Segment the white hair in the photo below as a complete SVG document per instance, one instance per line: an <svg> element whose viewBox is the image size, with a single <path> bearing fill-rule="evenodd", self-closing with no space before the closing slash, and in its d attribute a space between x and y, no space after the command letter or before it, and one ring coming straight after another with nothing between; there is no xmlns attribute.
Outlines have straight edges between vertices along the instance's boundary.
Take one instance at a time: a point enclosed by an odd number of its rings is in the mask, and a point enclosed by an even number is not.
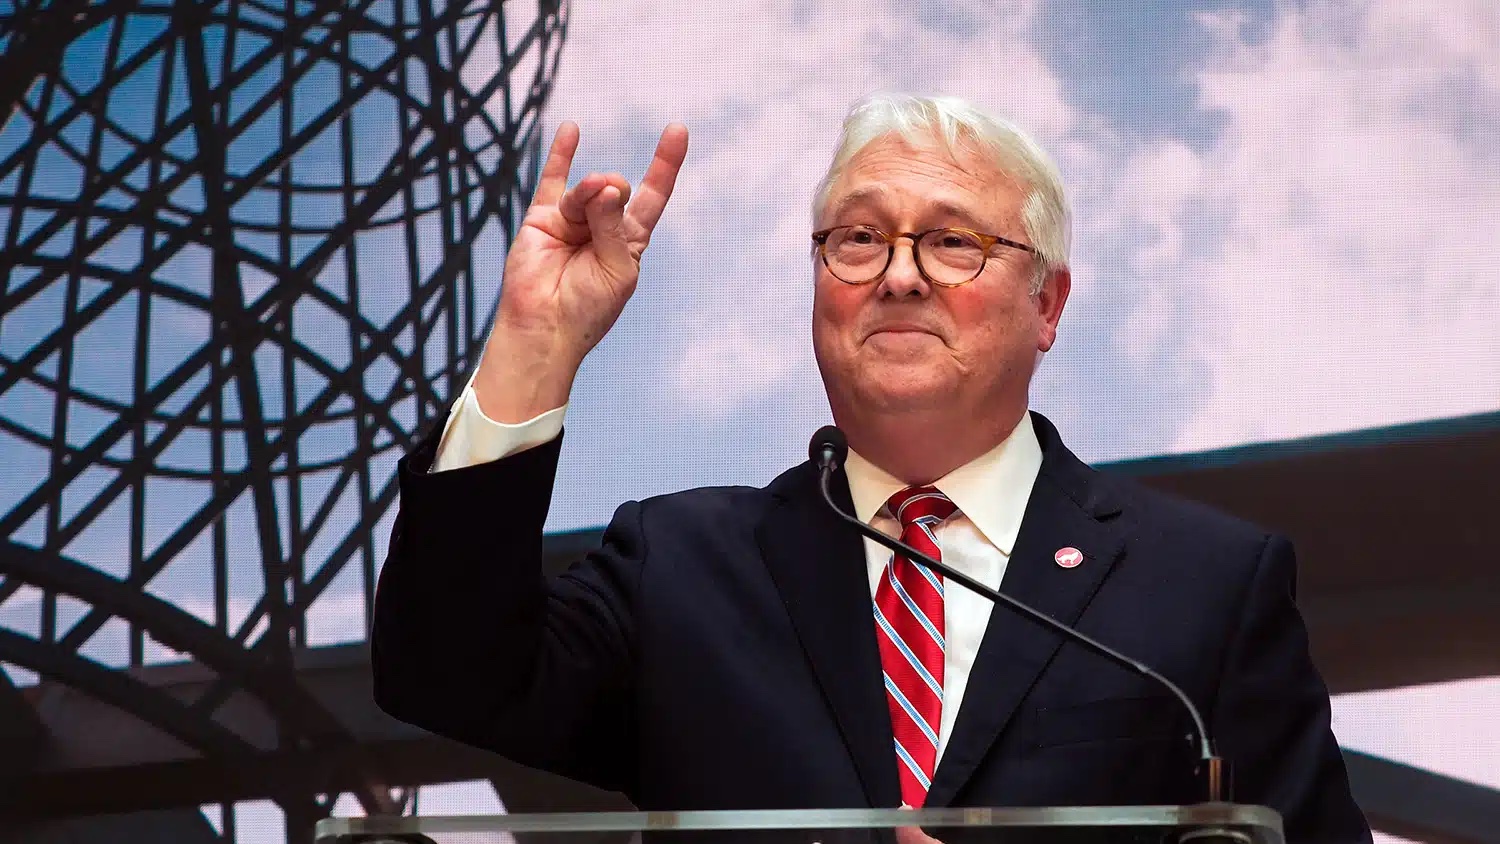
<svg viewBox="0 0 1500 844"><path fill-rule="evenodd" d="M1039 292L1050 268L1066 268L1069 262L1070 213L1058 168L1036 140L1009 121L989 113L957 97L924 97L893 93L875 93L856 102L848 112L830 167L818 186L812 210L815 220L825 209L830 190L854 156L872 142L894 132L913 145L939 142L950 155L966 147L987 155L1002 172L1021 182L1027 192L1021 215L1027 237L1040 254L1032 292Z"/></svg>

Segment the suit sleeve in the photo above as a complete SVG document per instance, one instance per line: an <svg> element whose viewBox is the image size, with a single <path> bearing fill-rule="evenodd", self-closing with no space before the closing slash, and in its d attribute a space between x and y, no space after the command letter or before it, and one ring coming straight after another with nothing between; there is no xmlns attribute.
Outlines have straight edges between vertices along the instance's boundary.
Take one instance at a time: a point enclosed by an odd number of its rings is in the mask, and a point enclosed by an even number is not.
<svg viewBox="0 0 1500 844"><path fill-rule="evenodd" d="M1341 752L1331 728L1331 710L1327 688L1312 661L1306 629L1295 602L1296 562L1292 544L1282 537L1269 537L1264 545L1229 652L1225 672L1212 717L1220 754L1233 764L1235 802L1267 805L1283 814L1287 843L1370 842L1372 833L1352 796Z"/></svg>
<svg viewBox="0 0 1500 844"><path fill-rule="evenodd" d="M431 439L402 461L399 470L401 502L376 594L371 641L376 704L392 716L434 733L496 752L517 761L611 790L631 791L634 762L632 702L634 599L644 553L639 504L622 505L607 530L601 547L558 577L543 576L542 539L562 438L490 463L429 473L435 447Z"/></svg>

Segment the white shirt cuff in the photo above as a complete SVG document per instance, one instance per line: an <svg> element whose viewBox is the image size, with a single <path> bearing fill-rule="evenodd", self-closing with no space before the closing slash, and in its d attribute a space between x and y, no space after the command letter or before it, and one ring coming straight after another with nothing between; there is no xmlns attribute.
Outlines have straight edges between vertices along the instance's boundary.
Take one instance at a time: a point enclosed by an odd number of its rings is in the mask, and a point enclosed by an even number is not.
<svg viewBox="0 0 1500 844"><path fill-rule="evenodd" d="M493 421L480 409L472 378L455 402L444 429L438 452L431 471L440 472L492 462L551 441L561 433L567 404L543 413L523 423L510 424Z"/></svg>

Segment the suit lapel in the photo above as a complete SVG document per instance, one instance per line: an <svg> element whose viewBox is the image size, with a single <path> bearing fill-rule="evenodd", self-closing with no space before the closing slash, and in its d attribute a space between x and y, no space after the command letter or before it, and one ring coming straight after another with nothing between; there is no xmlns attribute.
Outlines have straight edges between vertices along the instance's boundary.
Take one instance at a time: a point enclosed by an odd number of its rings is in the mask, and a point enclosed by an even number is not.
<svg viewBox="0 0 1500 844"><path fill-rule="evenodd" d="M1058 440L1055 429L1039 415L1033 415L1044 457L1000 591L1070 626L1077 621L1124 549L1124 530L1114 508L1099 494L1098 475L1078 461ZM945 806L958 795L1065 639L1003 606L994 606L969 678L955 725L927 798L927 806ZM1072 569L1057 565L1054 554L1067 546L1083 551L1083 562Z"/></svg>
<svg viewBox="0 0 1500 844"><path fill-rule="evenodd" d="M900 796L889 716L886 705L862 541L857 532L828 510L817 487L817 474L809 463L781 475L769 488L776 500L758 531L759 546L860 776L870 806L899 806ZM853 511L846 478L841 471L833 480L834 498L847 513Z"/></svg>

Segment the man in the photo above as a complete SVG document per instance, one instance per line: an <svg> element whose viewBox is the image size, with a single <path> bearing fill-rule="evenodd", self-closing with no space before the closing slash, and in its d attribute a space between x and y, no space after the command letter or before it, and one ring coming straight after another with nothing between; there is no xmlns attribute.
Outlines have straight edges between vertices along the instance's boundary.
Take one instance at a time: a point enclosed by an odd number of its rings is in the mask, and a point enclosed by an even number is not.
<svg viewBox="0 0 1500 844"><path fill-rule="evenodd" d="M559 131L508 259L495 325L476 375L443 428L402 463L402 506L378 593L372 641L377 701L395 717L529 764L622 792L646 809L1171 803L1199 801L1184 711L1159 688L859 537L824 506L811 464L794 467L764 488L699 489L621 506L597 551L559 578L542 577L539 554L570 386L582 360L619 316L636 283L639 262L687 151L686 128L668 126L637 195L620 175L593 174L566 188L578 130L566 123ZM1293 599L1295 562L1289 542L1232 519L1092 471L1069 452L1048 420L1028 411L1028 386L1038 357L1052 347L1069 292L1066 203L1054 166L1024 133L957 100L880 95L854 108L815 206L813 341L833 415L851 449L834 487L842 508L1151 666L1180 685L1205 713L1221 753L1236 765L1237 799L1282 811L1290 841L1368 841L1329 724L1329 703Z"/></svg>

